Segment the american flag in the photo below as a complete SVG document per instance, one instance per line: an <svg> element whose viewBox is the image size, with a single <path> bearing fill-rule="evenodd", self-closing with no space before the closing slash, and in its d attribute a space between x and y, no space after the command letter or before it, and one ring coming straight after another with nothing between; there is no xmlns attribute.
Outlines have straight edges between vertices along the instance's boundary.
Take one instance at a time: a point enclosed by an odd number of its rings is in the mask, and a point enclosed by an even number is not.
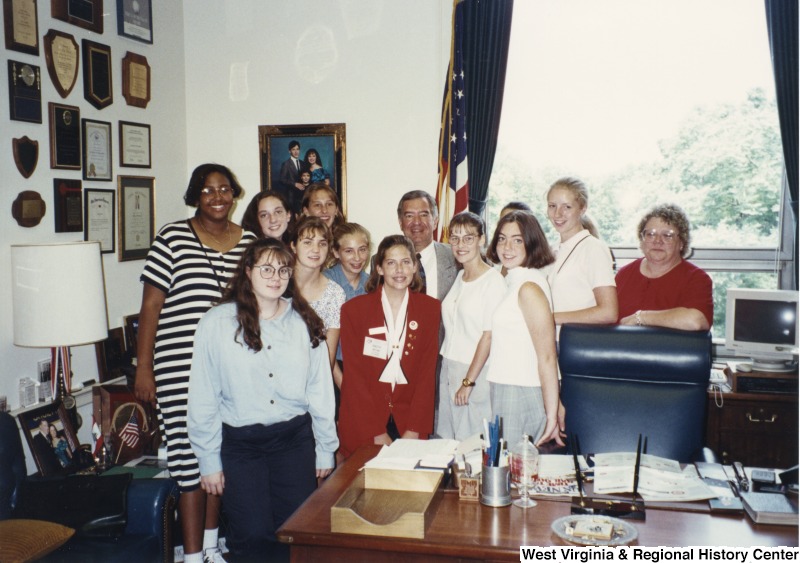
<svg viewBox="0 0 800 563"><path fill-rule="evenodd" d="M451 55L442 112L439 152L439 178L436 199L440 217L438 239L446 242L449 234L449 222L453 216L468 209L468 195L469 191L467 149L465 79L462 48L463 34L463 7L462 0L454 0L451 48Z"/></svg>
<svg viewBox="0 0 800 563"><path fill-rule="evenodd" d="M128 446L132 448L136 446L140 438L140 431L135 409L134 410L130 418L124 427L120 430L119 435L120 439Z"/></svg>

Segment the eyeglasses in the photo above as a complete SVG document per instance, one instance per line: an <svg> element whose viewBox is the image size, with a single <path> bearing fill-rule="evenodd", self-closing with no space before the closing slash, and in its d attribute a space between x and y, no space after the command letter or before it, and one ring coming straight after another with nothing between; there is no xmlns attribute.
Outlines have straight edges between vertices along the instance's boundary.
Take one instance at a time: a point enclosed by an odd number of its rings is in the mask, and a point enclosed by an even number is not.
<svg viewBox="0 0 800 563"><path fill-rule="evenodd" d="M672 230L658 232L655 228L650 230L643 230L640 234L640 238L644 241L650 243L655 242L657 238L659 238L666 243L674 243L678 235Z"/></svg>
<svg viewBox="0 0 800 563"><path fill-rule="evenodd" d="M253 267L259 270L260 274L263 279L270 279L274 277L277 272L280 279L286 280L290 279L293 273L293 268L286 266L284 266L277 269L270 265L261 265Z"/></svg>
<svg viewBox="0 0 800 563"><path fill-rule="evenodd" d="M472 245L478 237L475 235L465 235L461 237L455 236L449 236L449 244L454 247L459 246L460 242L468 246Z"/></svg>
<svg viewBox="0 0 800 563"><path fill-rule="evenodd" d="M200 193L205 196L210 196L216 194L225 196L233 194L233 189L229 186L223 185L225 186L215 187L207 186L201 189Z"/></svg>

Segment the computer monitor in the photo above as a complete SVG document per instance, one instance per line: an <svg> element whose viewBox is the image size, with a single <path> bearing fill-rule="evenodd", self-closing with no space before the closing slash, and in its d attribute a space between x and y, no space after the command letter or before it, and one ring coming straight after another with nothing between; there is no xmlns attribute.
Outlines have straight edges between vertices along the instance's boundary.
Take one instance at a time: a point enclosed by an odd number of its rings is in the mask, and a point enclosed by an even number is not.
<svg viewBox="0 0 800 563"><path fill-rule="evenodd" d="M776 290L729 288L727 292L726 327L726 347L734 351L735 355L752 358L754 370L779 372L792 371L797 368L798 340L798 292L789 290Z"/></svg>

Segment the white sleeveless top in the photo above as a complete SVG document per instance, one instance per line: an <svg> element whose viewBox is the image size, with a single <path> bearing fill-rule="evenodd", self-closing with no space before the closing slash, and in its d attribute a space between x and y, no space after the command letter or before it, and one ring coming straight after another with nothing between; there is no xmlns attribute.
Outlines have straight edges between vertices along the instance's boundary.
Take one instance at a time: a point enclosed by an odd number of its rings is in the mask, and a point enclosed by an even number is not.
<svg viewBox="0 0 800 563"><path fill-rule="evenodd" d="M550 289L545 275L537 269L518 267L509 271L506 280L507 290L492 318L492 334L489 369L487 378L489 382L528 387L541 387L538 370L538 360L529 331L518 303L519 290L524 283L532 282L539 286L545 294L552 311L552 301Z"/></svg>

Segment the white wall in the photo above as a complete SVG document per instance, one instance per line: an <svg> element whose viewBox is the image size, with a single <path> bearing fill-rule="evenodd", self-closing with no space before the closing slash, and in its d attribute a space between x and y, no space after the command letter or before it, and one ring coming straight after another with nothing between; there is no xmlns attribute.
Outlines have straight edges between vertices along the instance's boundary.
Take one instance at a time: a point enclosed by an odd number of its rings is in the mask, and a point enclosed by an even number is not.
<svg viewBox="0 0 800 563"><path fill-rule="evenodd" d="M101 36L50 18L49 2L39 2L39 35L53 28L112 47L115 104L98 111L84 100L81 77L67 100L61 100L46 73L43 51L39 57L5 50L6 58L40 65L43 75L43 102L56 101L79 106L83 117L112 122L115 132L119 119L151 124L153 170L119 169L116 134L114 141L114 174L149 175L156 177L156 225L189 216L190 212L181 201L190 172L198 164L210 161L226 164L236 173L247 193L233 216L239 220L247 201L260 186L258 125L346 123L348 217L368 227L375 241L398 230L395 211L398 198L408 189L434 190L436 181L439 116L449 44L450 0L293 0L194 0L184 3L173 0L153 0L154 46L119 37L116 33L116 1L105 0L105 33ZM41 125L8 120L7 104L0 101L0 171L7 185L0 192L0 208L7 216L0 224L0 308L5 314L0 327L0 394L8 395L11 408L18 406L16 387L19 377L35 377L36 361L48 356L48 351L13 346L9 246L15 243L80 240L81 234L55 234L50 210L38 227L20 228L10 217L10 205L21 190L37 190L52 210L52 178L80 178L80 172L49 169L47 120ZM122 316L138 312L141 290L138 280L143 261L118 263L116 256L104 255L110 327L121 326ZM121 95L121 60L127 49L147 57L152 69L152 100L146 110L127 106ZM11 155L11 138L25 135L39 141L41 154L36 173L27 181L18 174ZM93 345L74 348L73 370L78 381L97 377ZM117 183L84 181L84 186L109 189Z"/></svg>
<svg viewBox="0 0 800 563"><path fill-rule="evenodd" d="M10 244L64 242L83 239L82 233L55 233L53 214L53 178L81 179L81 171L51 169L49 165L49 131L46 103L56 102L80 107L81 117L112 123L113 182L83 182L83 188L116 189L116 174L155 176L157 223L185 214L184 205L173 193L185 185L187 178L183 11L182 2L157 0L153 2L154 44L149 45L117 35L116 1L107 0L104 4L104 31L101 35L50 17L50 2L38 1L40 52L38 57L15 51L4 50L4 58L34 64L41 69L43 124L36 124L9 120L6 79L0 85L0 174L3 184L0 194L0 241L0 309L3 319L0 325L0 394L7 395L11 409L18 406L17 381L25 376L36 379L36 361L49 357L49 350L17 347L13 343ZM111 47L114 103L100 111L83 98L82 61L75 87L65 100L57 93L47 73L42 38L51 28L73 35L79 45L86 38ZM138 312L142 288L138 280L143 261L118 262L116 255L107 254L103 257L110 328L121 326L123 316ZM120 120L151 124L152 169L119 168L117 127ZM121 61L127 51L145 56L152 69L152 99L146 109L128 106L122 95ZM11 206L18 193L25 190L34 190L40 193L47 206L47 212L39 225L32 228L19 227L11 216ZM39 142L39 161L34 174L27 180L17 171L12 155L12 140L26 135ZM97 378L94 345L73 348L73 371L77 381ZM71 288L65 287L62 294L68 300Z"/></svg>
<svg viewBox="0 0 800 563"><path fill-rule="evenodd" d="M190 166L212 160L230 166L247 191L236 213L237 219L260 185L258 125L346 123L348 219L364 224L376 240L398 230L395 209L399 197L410 189L435 190L440 111L449 47L451 1L411 0L307 0L285 1L241 0L226 2L203 0L185 11L187 110L187 149ZM246 81L235 80L235 68L246 68ZM230 91L247 91L245 99L232 99Z"/></svg>

